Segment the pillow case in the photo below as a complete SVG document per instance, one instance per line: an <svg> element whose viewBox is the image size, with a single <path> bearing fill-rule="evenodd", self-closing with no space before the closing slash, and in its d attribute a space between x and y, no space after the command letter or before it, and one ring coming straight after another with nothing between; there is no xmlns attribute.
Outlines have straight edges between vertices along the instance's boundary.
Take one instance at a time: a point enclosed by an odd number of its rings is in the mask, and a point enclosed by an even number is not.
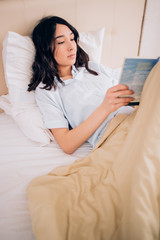
<svg viewBox="0 0 160 240"><path fill-rule="evenodd" d="M30 81L32 73L32 69L31 69L34 58L35 52L34 44L29 36L23 36L17 33L9 31L6 36L3 42L3 51L2 51L5 76L6 83L8 88L8 94L9 96L7 104L6 102L6 98L0 97L0 106L6 113L11 115L26 136L32 140L37 142L43 145L50 143L50 141L54 139L53 135L51 133L44 125L41 114L35 100L34 92L27 92L28 85ZM86 33L80 33L80 37L79 44L88 54L91 60L96 61L100 61L104 32L104 28L99 30ZM10 112L8 110L10 104Z"/></svg>
<svg viewBox="0 0 160 240"><path fill-rule="evenodd" d="M95 31L81 32L79 34L80 38L79 45L89 56L90 61L91 61L95 62L100 63L101 56L103 43L104 33L105 28L101 28Z"/></svg>
<svg viewBox="0 0 160 240"><path fill-rule="evenodd" d="M34 92L28 92L27 90L30 80L32 73L31 68L34 57L35 51L33 43L30 37L26 36L22 36L14 32L8 32L6 37L3 43L3 61L5 76L6 83L8 88L9 97L7 103L2 95L0 101L0 105L3 110L11 115L17 124L26 136L32 140L38 142L42 146L47 144L54 139L50 131L45 127L42 119L41 114L36 104L34 96ZM8 110L10 104L10 112Z"/></svg>

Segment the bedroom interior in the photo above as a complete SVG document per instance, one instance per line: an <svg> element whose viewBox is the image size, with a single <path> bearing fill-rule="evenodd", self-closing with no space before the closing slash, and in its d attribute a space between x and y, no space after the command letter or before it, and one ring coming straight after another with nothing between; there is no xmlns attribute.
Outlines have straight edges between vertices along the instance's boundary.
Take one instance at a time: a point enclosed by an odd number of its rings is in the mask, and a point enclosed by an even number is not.
<svg viewBox="0 0 160 240"><path fill-rule="evenodd" d="M34 55L34 49L30 36L33 28L39 19L48 15L56 15L64 18L77 28L80 33L80 43L92 59L118 71L122 65L125 57L138 57L155 58L160 56L160 30L159 26L160 18L160 0L49 0L0 0L0 18L1 22L0 41L0 157L1 166L0 171L0 240L18 240L51 239L44 237L40 238L39 233L35 228L39 226L33 210L30 217L26 188L31 181L37 177L48 174L57 167L66 166L65 170L77 160L86 157L92 150L88 143L83 144L80 148L70 155L65 154L56 143L50 132L45 128L33 94L25 93L31 74L30 68ZM138 134L138 129L142 129L143 136L138 135L135 149L130 139L125 145L132 150L126 152L123 148L117 161L113 168L117 175L122 198L128 209L118 213L118 220L123 214L123 220L120 224L113 220L113 226L109 222L110 230L109 235L101 239L128 240L155 240L160 238L159 231L160 227L159 218L159 182L158 170L160 170L160 153L158 147L160 137L158 129L160 125L159 112L160 101L156 94L159 86L156 81L160 75L160 64L149 77L155 84L147 82L144 99L152 95L147 89L148 85L155 95L148 105L148 112L142 101L141 109L144 105L144 111L136 116L138 123L133 122L133 128ZM138 156L135 152L138 142L142 149L137 158L127 167L127 159L131 158L129 154L133 151L133 157ZM147 119L145 125L151 126L151 130L145 133L144 127L140 122L144 115ZM131 178L132 172L132 166L137 180L134 184ZM138 207L139 213L135 214L139 193L141 203ZM133 192L130 191L125 179L132 184ZM86 238L81 236L80 240L84 239L91 240L99 240L94 237ZM118 167L123 164L125 165L125 172ZM133 130L129 134L135 137ZM129 189L127 194L123 188ZM139 188L140 181L143 191ZM143 161L140 157L144 154ZM65 239L60 237L56 240ZM113 201L113 205L118 203ZM75 238L67 237L71 240ZM59 173L57 169L57 177Z"/></svg>

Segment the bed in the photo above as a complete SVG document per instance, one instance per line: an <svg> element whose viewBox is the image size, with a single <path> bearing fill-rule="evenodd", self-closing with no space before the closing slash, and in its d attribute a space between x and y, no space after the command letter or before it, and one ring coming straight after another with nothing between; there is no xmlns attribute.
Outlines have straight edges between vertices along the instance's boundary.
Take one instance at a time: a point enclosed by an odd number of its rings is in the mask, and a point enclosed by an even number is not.
<svg viewBox="0 0 160 240"><path fill-rule="evenodd" d="M72 163L75 159L84 156L88 154L90 150L90 145L85 144L78 150L72 156L64 154L54 141L48 145L42 148L36 143L26 138L21 131L10 117L4 113L0 113L0 131L2 136L0 141L1 151L1 164L0 175L1 181L0 196L0 210L1 214L0 227L0 238L4 240L15 239L34 239L32 231L31 223L29 214L28 209L28 205L26 195L26 188L29 183L31 179L42 174L48 173L51 169L61 165L68 164Z"/></svg>
<svg viewBox="0 0 160 240"><path fill-rule="evenodd" d="M81 46L85 49L93 60L98 61L110 67L113 75L117 77L119 73L119 68L122 64L125 56L136 56L140 45L140 37L145 1L121 1L101 1L100 6L98 1L80 1L70 0L66 1L20 0L6 0L0 2L0 15L1 23L0 44L0 49L2 56L0 63L0 107L3 111L0 114L0 207L0 239L5 240L19 240L24 239L28 240L41 239L35 229L34 218L29 212L29 205L26 190L32 179L36 179L40 176L48 176L49 173L54 176L62 174L53 172L58 167L62 167L62 171L67 171L72 166L77 166L79 159L84 159L92 153L90 145L86 143L71 155L65 154L59 147L50 133L44 126L39 112L34 99L34 94L28 95L25 90L31 75L30 68L34 54L34 49L29 35L38 19L47 15L58 15L64 17L79 29ZM153 87L154 97L148 106L154 119L150 117L145 107L143 112L136 115L138 125L133 124L133 131L130 132L131 137L126 146L129 150L127 157L124 146L119 155L120 155L110 174L115 171L120 193L123 200L117 216L117 222L121 223L114 226L114 230L109 232L108 236L98 237L94 240L102 239L121 239L146 240L159 239L159 178L158 174L160 158L160 155L158 146L160 137L158 129L159 125L158 111L159 109L159 102L156 93L157 85ZM132 137L136 138L135 133L144 126L141 122L141 117L146 115L147 120L146 124L153 126L150 131L138 136L136 140L143 149L148 149L144 158L134 157L135 151L131 136ZM154 136L149 142L145 141L145 136ZM146 90L144 99L148 98L150 93ZM96 235L83 239L93 240ZM157 79L158 69L154 75L154 79ZM73 239L82 239L82 234ZM140 210L136 212L136 201ZM158 102L152 108L154 101ZM153 148L147 148L149 143ZM43 239L49 239L46 234ZM133 20L136 12L136 21ZM118 200L115 197L115 206ZM125 165L124 169L119 167ZM60 238L50 238L59 240ZM90 10L92 3L92 12ZM99 7L99 13L96 12ZM130 158L130 164L127 163ZM95 20L95 13L97 17Z"/></svg>

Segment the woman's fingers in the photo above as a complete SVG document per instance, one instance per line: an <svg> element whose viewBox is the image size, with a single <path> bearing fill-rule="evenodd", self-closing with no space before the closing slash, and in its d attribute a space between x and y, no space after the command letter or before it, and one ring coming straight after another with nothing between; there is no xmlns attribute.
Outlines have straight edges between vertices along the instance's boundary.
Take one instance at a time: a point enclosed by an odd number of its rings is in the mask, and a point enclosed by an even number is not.
<svg viewBox="0 0 160 240"><path fill-rule="evenodd" d="M128 95L131 95L135 93L131 90L120 90L122 91L118 91L113 94L114 97L120 97Z"/></svg>
<svg viewBox="0 0 160 240"><path fill-rule="evenodd" d="M109 89L111 92L115 92L129 89L127 85L121 84L117 84L119 85L114 86Z"/></svg>
<svg viewBox="0 0 160 240"><path fill-rule="evenodd" d="M118 98L114 98L114 103L117 104L127 104L135 99L132 97L116 97Z"/></svg>
<svg viewBox="0 0 160 240"><path fill-rule="evenodd" d="M112 98L122 97L123 96L127 95L131 95L135 92L133 91L128 88L128 86L120 84L119 84L115 86L110 88L108 91L108 96Z"/></svg>
<svg viewBox="0 0 160 240"><path fill-rule="evenodd" d="M134 100L135 99L131 96L134 92L128 88L128 86L121 84L119 84L113 87L109 88L104 99L103 103L106 107L107 105L106 109L110 109L110 112L116 111L118 108L129 104L130 102Z"/></svg>
<svg viewBox="0 0 160 240"><path fill-rule="evenodd" d="M134 100L134 98L132 97L127 96L125 97L117 97L109 98L108 100L109 104L124 104L125 105Z"/></svg>

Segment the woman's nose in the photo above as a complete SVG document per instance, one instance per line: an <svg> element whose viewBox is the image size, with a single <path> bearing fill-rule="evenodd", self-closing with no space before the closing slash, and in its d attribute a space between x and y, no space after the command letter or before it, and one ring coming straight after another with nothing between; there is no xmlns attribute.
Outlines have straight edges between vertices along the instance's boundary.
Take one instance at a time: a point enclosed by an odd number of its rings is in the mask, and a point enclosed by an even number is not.
<svg viewBox="0 0 160 240"><path fill-rule="evenodd" d="M68 46L68 50L71 51L74 47L74 46L73 42L69 41Z"/></svg>

